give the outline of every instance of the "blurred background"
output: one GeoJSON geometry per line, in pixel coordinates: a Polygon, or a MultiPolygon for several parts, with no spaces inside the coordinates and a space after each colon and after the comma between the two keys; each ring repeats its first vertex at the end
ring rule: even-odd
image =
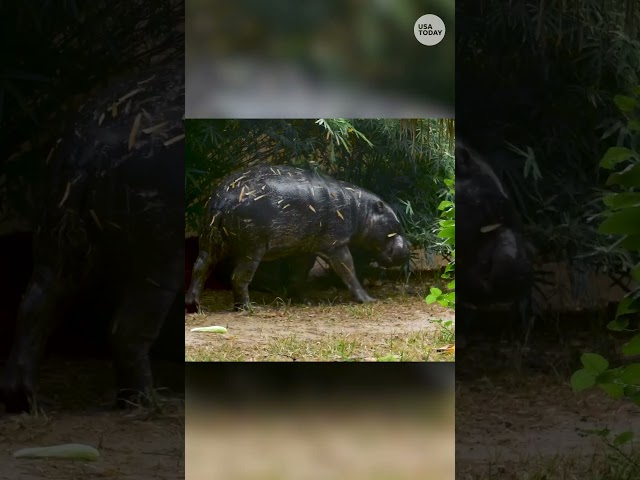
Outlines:
{"type": "Polygon", "coordinates": [[[186,65],[187,85],[186,118],[283,118],[354,117],[454,117],[454,54],[454,2],[447,0],[346,0],[277,1],[245,0],[224,1],[186,0],[186,65]],[[417,41],[413,32],[415,22],[427,12],[439,16],[447,27],[445,37],[438,45],[428,48],[417,41]]]}
{"type": "Polygon", "coordinates": [[[200,480],[213,478],[238,479],[368,479],[454,479],[454,363],[374,364],[205,364],[191,363],[186,365],[186,383],[187,395],[185,447],[186,478],[200,480]]]}

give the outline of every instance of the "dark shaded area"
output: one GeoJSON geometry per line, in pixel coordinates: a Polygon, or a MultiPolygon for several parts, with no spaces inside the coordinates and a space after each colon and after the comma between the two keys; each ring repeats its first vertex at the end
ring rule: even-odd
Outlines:
{"type": "Polygon", "coordinates": [[[22,410],[34,387],[38,353],[45,342],[47,354],[77,359],[111,354],[118,371],[119,388],[137,388],[148,381],[146,350],[160,329],[160,337],[153,347],[154,357],[183,361],[181,280],[184,185],[182,179],[183,165],[184,49],[184,6],[182,1],[136,2],[41,4],[1,4],[1,18],[17,20],[2,32],[12,38],[0,64],[2,105],[0,113],[0,241],[3,247],[0,257],[2,295],[0,299],[1,355],[3,359],[13,344],[14,352],[5,367],[1,388],[8,410],[22,410]],[[14,336],[21,297],[23,310],[17,325],[23,331],[14,336]],[[63,316],[58,329],[54,317],[63,316]]]}
{"type": "MultiPolygon", "coordinates": [[[[606,178],[597,167],[607,147],[629,141],[633,144],[633,133],[627,130],[613,101],[615,95],[628,93],[640,83],[640,62],[637,55],[631,55],[633,40],[638,38],[638,11],[625,9],[628,2],[617,2],[613,8],[571,1],[571,6],[554,5],[544,9],[539,2],[525,0],[509,3],[488,0],[480,2],[457,2],[458,27],[456,88],[457,94],[457,135],[490,166],[506,197],[488,195],[480,205],[466,202],[463,195],[480,198],[481,176],[475,174],[475,193],[471,194],[468,185],[460,184],[457,215],[465,221],[457,225],[461,245],[474,238],[470,230],[478,230],[480,219],[500,217],[505,206],[513,210],[513,220],[505,219],[502,223],[518,222],[517,235],[510,243],[521,245],[535,265],[535,285],[540,288],[549,280],[544,264],[553,263],[569,269],[570,289],[577,302],[588,303],[588,295],[581,286],[589,282],[590,273],[605,272],[611,277],[609,286],[627,277],[635,256],[619,246],[610,248],[613,239],[596,231],[603,218],[602,190],[606,178]],[[586,30],[589,18],[599,24],[619,27],[586,30]],[[535,22],[531,20],[531,11],[539,12],[540,18],[535,22]]],[[[528,316],[535,317],[539,326],[552,324],[559,307],[543,295],[534,294],[534,302],[528,316]]],[[[457,287],[462,296],[466,290],[479,292],[468,279],[460,278],[457,287]]],[[[500,293],[508,294],[511,275],[495,271],[505,279],[500,293]]],[[[477,254],[492,257],[491,249],[477,244],[477,254]]],[[[494,239],[493,245],[506,244],[505,236],[494,239]]],[[[474,298],[474,304],[482,303],[484,298],[474,298]]],[[[491,320],[489,315],[475,323],[491,320]]],[[[458,163],[459,176],[464,171],[458,163]]]]}
{"type": "MultiPolygon", "coordinates": [[[[619,355],[620,345],[630,338],[628,333],[612,333],[605,326],[614,318],[615,308],[628,286],[631,267],[639,261],[636,254],[613,243],[618,237],[598,233],[605,207],[602,200],[607,174],[598,165],[609,146],[638,146],[638,135],[628,129],[626,120],[616,106],[615,95],[627,95],[640,84],[640,61],[637,51],[640,16],[636,2],[623,0],[607,3],[571,1],[559,3],[524,0],[512,1],[456,1],[456,69],[457,135],[487,163],[504,193],[484,196],[485,201],[466,202],[464,197],[481,199],[482,174],[456,186],[458,242],[457,289],[461,301],[473,292],[473,309],[457,309],[457,337],[471,340],[465,349],[461,344],[457,352],[457,378],[460,382],[459,395],[476,410],[461,412],[455,427],[457,440],[481,430],[487,453],[499,446],[509,451],[507,457],[515,459],[503,475],[537,477],[539,473],[519,467],[538,452],[516,450],[535,443],[535,416],[542,411],[561,411],[568,405],[554,405],[555,398],[545,396],[544,377],[567,386],[570,377],[580,366],[580,355],[590,351],[604,355],[614,365],[630,363],[619,355]],[[465,255],[505,260],[528,257],[533,267],[533,287],[519,309],[480,308],[489,295],[473,281],[489,277],[499,294],[517,301],[514,272],[485,264],[485,273],[465,261],[465,255]],[[476,418],[490,418],[491,408],[478,399],[501,392],[523,399],[532,409],[504,407],[499,423],[488,419],[481,429],[476,418]],[[505,236],[495,238],[488,246],[478,242],[465,254],[461,245],[473,238],[489,237],[480,229],[494,223],[519,228],[513,229],[512,256],[495,256],[496,251],[508,252],[505,236]],[[521,441],[508,448],[494,440],[519,419],[528,418],[524,431],[513,432],[521,441]]],[[[472,463],[456,465],[459,472],[473,472],[469,478],[492,478],[490,471],[495,459],[459,449],[456,455],[472,463]]],[[[553,449],[561,459],[569,455],[567,438],[558,438],[553,449]]],[[[458,181],[463,170],[457,157],[458,181]]]]}

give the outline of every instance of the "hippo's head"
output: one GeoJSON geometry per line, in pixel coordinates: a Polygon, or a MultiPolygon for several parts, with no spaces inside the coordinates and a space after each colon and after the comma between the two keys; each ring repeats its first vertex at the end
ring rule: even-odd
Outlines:
{"type": "Polygon", "coordinates": [[[404,232],[399,220],[393,210],[386,204],[382,201],[378,199],[370,203],[365,228],[362,237],[362,247],[373,252],[377,260],[381,265],[386,267],[401,266],[407,263],[410,258],[410,245],[404,236],[404,232]]]}

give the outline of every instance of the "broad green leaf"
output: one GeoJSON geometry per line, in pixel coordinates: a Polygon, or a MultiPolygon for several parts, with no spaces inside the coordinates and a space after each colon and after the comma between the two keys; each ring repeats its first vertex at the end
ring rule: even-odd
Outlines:
{"type": "Polygon", "coordinates": [[[598,230],[600,233],[609,234],[640,234],[640,207],[631,207],[616,212],[603,221],[598,230]]]}
{"type": "Polygon", "coordinates": [[[622,241],[619,244],[619,246],[625,249],[629,250],[640,251],[640,235],[629,235],[624,237],[622,241]]]}
{"type": "Polygon", "coordinates": [[[640,131],[640,120],[633,119],[629,121],[627,127],[630,131],[640,131]]]}
{"type": "Polygon", "coordinates": [[[438,238],[455,238],[455,227],[446,227],[441,230],[437,235],[438,238]]]}
{"type": "Polygon", "coordinates": [[[640,334],[636,334],[630,341],[623,346],[623,355],[629,356],[640,355],[640,334]]]}
{"type": "Polygon", "coordinates": [[[581,357],[581,361],[585,369],[596,374],[600,374],[606,371],[609,365],[609,363],[605,358],[598,354],[592,353],[584,353],[581,357]]]}
{"type": "Polygon", "coordinates": [[[635,363],[629,365],[625,367],[620,376],[620,378],[625,384],[636,385],[640,385],[640,363],[635,363]]]}
{"type": "Polygon", "coordinates": [[[640,192],[625,192],[621,193],[618,193],[607,195],[603,198],[603,202],[610,208],[618,208],[627,207],[640,206],[640,192]]]}
{"type": "Polygon", "coordinates": [[[600,163],[601,168],[610,169],[614,168],[617,164],[626,160],[634,156],[634,151],[630,149],[623,147],[610,147],[605,154],[602,159],[600,163]]]}
{"type": "Polygon", "coordinates": [[[445,200],[441,202],[438,207],[438,210],[443,210],[446,208],[454,205],[453,202],[446,200],[445,200]]]}
{"type": "Polygon", "coordinates": [[[616,313],[616,317],[620,317],[620,316],[632,313],[636,313],[640,311],[640,307],[635,302],[634,298],[627,296],[622,299],[619,303],[617,307],[616,313]]]}
{"type": "Polygon", "coordinates": [[[570,381],[572,388],[574,392],[579,392],[585,390],[594,386],[595,382],[596,375],[592,372],[585,369],[581,369],[573,373],[570,381]]]}
{"type": "Polygon", "coordinates": [[[640,164],[633,164],[635,165],[630,165],[621,172],[614,173],[609,176],[606,183],[608,185],[621,185],[627,187],[634,187],[640,185],[640,164]]]}
{"type": "Polygon", "coordinates": [[[636,107],[638,103],[635,98],[623,95],[614,95],[614,101],[617,106],[621,111],[626,113],[633,112],[636,107]]]}
{"type": "Polygon", "coordinates": [[[626,329],[630,321],[626,318],[616,318],[616,319],[608,323],[607,326],[608,329],[614,331],[622,331],[626,329]]]}
{"type": "Polygon", "coordinates": [[[605,391],[608,395],[614,399],[620,399],[624,397],[624,388],[622,385],[611,383],[603,383],[598,385],[598,387],[605,391]]]}
{"type": "Polygon", "coordinates": [[[632,441],[634,437],[634,432],[628,431],[627,431],[618,435],[614,438],[613,443],[614,446],[618,446],[626,444],[632,441]]]}

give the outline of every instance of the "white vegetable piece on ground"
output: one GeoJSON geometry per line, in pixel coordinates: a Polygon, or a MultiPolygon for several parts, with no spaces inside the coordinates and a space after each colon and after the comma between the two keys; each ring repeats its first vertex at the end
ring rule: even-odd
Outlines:
{"type": "Polygon", "coordinates": [[[94,461],[98,459],[99,455],[98,450],[90,446],[81,444],[64,444],[54,446],[26,448],[19,450],[14,453],[14,457],[19,458],[52,458],[94,461]]]}
{"type": "Polygon", "coordinates": [[[219,326],[210,326],[208,327],[199,327],[193,328],[192,327],[191,332],[200,332],[219,333],[227,333],[227,329],[225,327],[219,326]]]}

